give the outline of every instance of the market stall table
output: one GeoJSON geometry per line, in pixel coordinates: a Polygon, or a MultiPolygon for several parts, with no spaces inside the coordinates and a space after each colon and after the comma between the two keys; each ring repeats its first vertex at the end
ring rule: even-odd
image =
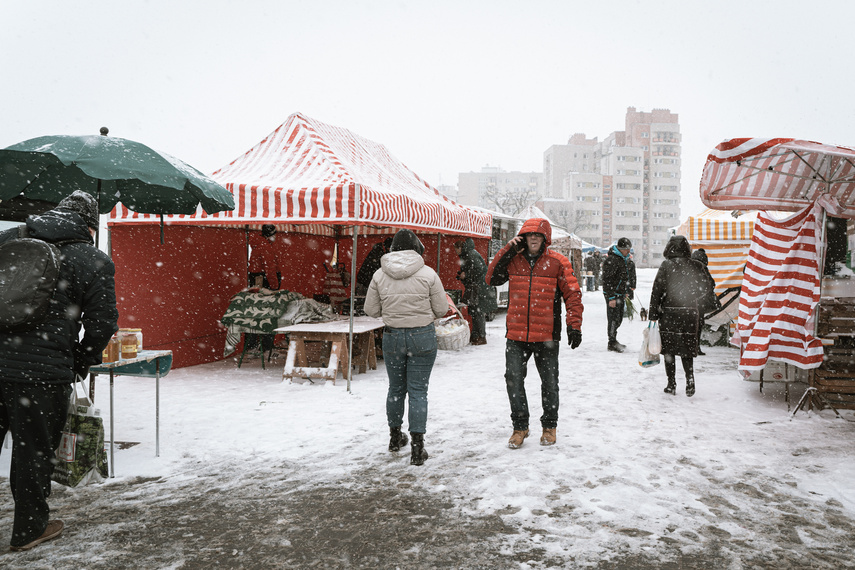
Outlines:
{"type": "Polygon", "coordinates": [[[94,404],[95,376],[99,374],[109,374],[110,378],[110,477],[114,477],[114,414],[113,399],[114,377],[119,375],[156,378],[156,456],[159,457],[159,381],[162,376],[166,376],[171,368],[172,362],[172,351],[166,350],[162,351],[144,350],[138,352],[136,357],[98,365],[90,368],[90,399],[94,404]]]}
{"type": "MultiPolygon", "coordinates": [[[[346,379],[350,364],[348,357],[348,339],[350,328],[349,318],[321,323],[303,323],[274,329],[279,333],[288,333],[290,340],[283,375],[283,381],[287,378],[293,381],[294,377],[315,378],[336,381],[339,369],[346,379]],[[306,349],[306,342],[322,342],[331,343],[328,366],[310,367],[306,349]]],[[[376,358],[374,336],[374,331],[383,327],[383,320],[370,317],[363,316],[353,318],[354,343],[353,348],[353,365],[358,367],[358,372],[363,373],[369,369],[376,369],[376,358]]]]}

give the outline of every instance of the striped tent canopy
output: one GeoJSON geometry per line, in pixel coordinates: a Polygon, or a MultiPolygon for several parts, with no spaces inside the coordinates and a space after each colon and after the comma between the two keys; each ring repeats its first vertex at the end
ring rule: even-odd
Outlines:
{"type": "Polygon", "coordinates": [[[753,209],[791,211],[800,211],[824,195],[835,197],[842,209],[841,217],[855,218],[855,149],[790,138],[736,138],[723,141],[708,156],[700,184],[701,201],[708,207],[720,210],[753,209]]]}
{"type": "Polygon", "coordinates": [[[823,209],[835,215],[839,215],[839,206],[833,198],[824,196],[798,213],[782,220],[771,219],[764,211],[757,218],[746,268],[740,300],[737,330],[730,342],[741,349],[739,369],[746,372],[762,369],[769,359],[781,361],[805,369],[817,368],[823,361],[822,341],[814,335],[814,312],[820,297],[820,265],[818,253],[821,246],[823,209]]]}
{"type": "Polygon", "coordinates": [[[727,212],[719,210],[707,209],[697,215],[688,217],[674,232],[685,237],[689,240],[693,250],[703,248],[708,258],[708,268],[716,283],[716,295],[732,287],[739,287],[742,282],[743,268],[746,262],[758,211],[737,211],[727,212]]]}
{"type": "MultiPolygon", "coordinates": [[[[265,223],[275,224],[281,230],[290,230],[300,226],[315,225],[314,233],[330,234],[338,226],[365,226],[363,230],[384,227],[408,228],[418,231],[489,238],[493,219],[489,214],[459,205],[448,199],[393,156],[385,146],[362,137],[346,129],[326,124],[296,112],[264,139],[241,156],[210,176],[234,194],[236,208],[232,211],[207,214],[200,210],[189,216],[164,216],[165,223],[219,226],[259,226],[265,223]]],[[[160,221],[157,217],[137,214],[118,206],[111,215],[112,223],[142,223],[160,221]]]]}

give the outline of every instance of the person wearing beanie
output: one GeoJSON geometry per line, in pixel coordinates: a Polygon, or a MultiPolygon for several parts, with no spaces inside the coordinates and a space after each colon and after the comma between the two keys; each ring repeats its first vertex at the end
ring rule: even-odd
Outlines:
{"type": "MultiPolygon", "coordinates": [[[[278,262],[278,251],[275,243],[276,227],[272,224],[263,224],[260,232],[249,232],[248,240],[251,250],[248,266],[248,281],[249,287],[262,287],[267,289],[276,290],[280,289],[281,283],[281,271],[278,262]]],[[[246,333],[244,338],[245,350],[254,350],[258,345],[260,335],[262,344],[262,352],[269,352],[273,347],[275,335],[271,334],[259,335],[246,333]]]]}
{"type": "MultiPolygon", "coordinates": [[[[10,548],[14,551],[28,550],[61,534],[64,527],[62,520],[51,520],[47,501],[51,491],[51,477],[67,414],[73,382],[86,376],[89,367],[101,363],[102,352],[118,328],[114,275],[115,267],[109,256],[95,247],[93,239],[99,219],[96,199],[84,192],[76,191],[50,211],[27,218],[26,227],[28,237],[55,244],[61,251],[58,281],[65,286],[56,288],[46,320],[21,330],[0,332],[0,440],[11,431],[14,448],[12,454],[9,480],[15,502],[10,548]]],[[[0,243],[19,238],[19,227],[0,232],[0,243]]]]}
{"type": "Polygon", "coordinates": [[[556,444],[559,401],[559,347],[562,331],[562,299],[566,310],[565,319],[568,343],[571,349],[576,349],[582,342],[582,293],[570,261],[564,256],[550,249],[552,231],[549,221],[541,218],[532,218],[524,222],[517,235],[498,252],[488,266],[486,281],[489,285],[498,286],[508,282],[509,301],[506,322],[505,377],[513,430],[507,446],[512,449],[520,448],[528,436],[530,415],[525,389],[528,362],[533,355],[541,381],[542,414],[540,420],[542,431],[539,445],[550,446],[556,444]]]}
{"type": "Polygon", "coordinates": [[[430,376],[437,353],[437,344],[434,320],[447,314],[449,307],[445,290],[437,273],[425,264],[423,257],[424,246],[414,232],[408,229],[400,229],[394,237],[389,252],[381,258],[381,269],[373,274],[365,299],[364,311],[368,316],[382,318],[385,325],[382,342],[383,354],[389,381],[386,403],[387,422],[390,432],[389,451],[396,452],[409,441],[402,431],[405,399],[408,404],[408,427],[411,438],[410,465],[422,465],[429,456],[423,445],[426,431],[428,404],[427,394],[430,376]]]}
{"type": "Polygon", "coordinates": [[[99,227],[99,218],[98,205],[96,199],[91,195],[83,191],[77,190],[65,198],[57,205],[56,210],[67,211],[76,213],[81,217],[88,227],[97,231],[99,227]]]}
{"type": "Polygon", "coordinates": [[[622,322],[624,313],[625,299],[633,299],[636,282],[636,272],[635,265],[630,255],[632,244],[628,238],[622,237],[610,249],[602,265],[602,283],[604,296],[606,301],[608,336],[607,351],[623,352],[626,346],[617,341],[617,332],[622,322]]]}

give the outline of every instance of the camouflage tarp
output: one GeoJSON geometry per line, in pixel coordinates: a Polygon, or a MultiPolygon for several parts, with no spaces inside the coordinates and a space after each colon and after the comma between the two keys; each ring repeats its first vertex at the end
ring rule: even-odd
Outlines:
{"type": "Polygon", "coordinates": [[[259,332],[265,334],[270,334],[279,326],[278,319],[287,309],[291,301],[304,298],[298,293],[283,291],[268,291],[263,292],[243,291],[234,295],[221,321],[226,328],[234,326],[259,332]]]}

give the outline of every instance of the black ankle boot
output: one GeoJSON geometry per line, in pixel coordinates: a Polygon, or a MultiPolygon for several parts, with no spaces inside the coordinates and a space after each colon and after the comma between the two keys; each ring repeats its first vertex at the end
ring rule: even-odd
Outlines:
{"type": "Polygon", "coordinates": [[[666,387],[664,390],[665,393],[673,395],[676,393],[676,384],[675,379],[671,378],[668,378],[668,382],[666,387]]]}
{"type": "Polygon", "coordinates": [[[418,433],[410,432],[412,440],[411,445],[411,465],[422,465],[428,458],[428,454],[424,447],[424,433],[418,433]]]}
{"type": "Polygon", "coordinates": [[[389,452],[397,452],[408,443],[408,439],[406,434],[402,433],[400,425],[397,427],[390,427],[390,435],[389,452]]]}
{"type": "Polygon", "coordinates": [[[689,397],[693,396],[695,393],[695,386],[694,379],[692,378],[687,378],[686,391],[686,396],[689,397]]]}

